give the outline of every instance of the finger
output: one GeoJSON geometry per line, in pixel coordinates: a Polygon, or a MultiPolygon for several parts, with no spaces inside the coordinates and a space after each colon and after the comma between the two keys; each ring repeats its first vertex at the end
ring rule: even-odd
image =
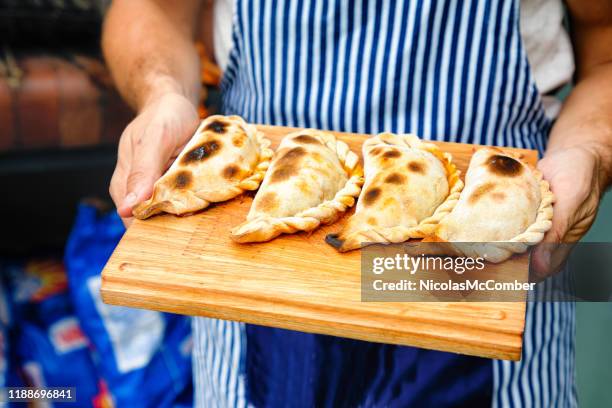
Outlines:
{"type": "Polygon", "coordinates": [[[132,210],[135,205],[150,198],[152,194],[155,181],[161,176],[161,171],[153,167],[143,165],[143,166],[137,164],[131,171],[128,177],[127,182],[126,194],[121,204],[118,208],[119,215],[123,217],[132,217],[132,210]]]}
{"type": "MultiPolygon", "coordinates": [[[[109,192],[114,203],[118,207],[125,197],[126,179],[126,173],[121,162],[118,162],[112,177],[109,189],[109,192]]],[[[133,220],[133,217],[120,217],[126,229],[129,227],[133,220]]]]}
{"type": "Polygon", "coordinates": [[[562,268],[573,250],[574,244],[566,243],[546,243],[542,242],[536,247],[532,253],[530,261],[530,281],[537,282],[544,280],[548,277],[558,273],[562,268]]]}
{"type": "Polygon", "coordinates": [[[551,191],[556,194],[557,198],[555,202],[551,228],[544,236],[542,242],[536,247],[532,253],[532,259],[533,273],[540,278],[544,278],[555,272],[559,265],[558,261],[553,262],[553,253],[557,252],[555,258],[559,259],[560,253],[569,252],[559,248],[559,244],[567,241],[570,225],[575,216],[577,209],[579,203],[575,202],[574,197],[569,197],[561,191],[556,191],[557,182],[551,182],[551,191]]]}
{"type": "Polygon", "coordinates": [[[133,223],[134,219],[133,217],[121,217],[121,219],[126,229],[129,228],[132,223],[133,223]]]}
{"type": "Polygon", "coordinates": [[[126,128],[122,134],[119,143],[117,155],[117,161],[109,186],[109,192],[116,208],[119,208],[125,199],[126,191],[127,177],[129,173],[129,162],[132,156],[131,149],[131,142],[129,141],[133,126],[131,122],[126,128]]]}
{"type": "Polygon", "coordinates": [[[575,244],[566,243],[562,242],[556,246],[555,250],[552,252],[550,260],[550,275],[558,273],[562,268],[574,247],[575,244]]]}
{"type": "Polygon", "coordinates": [[[572,247],[569,243],[572,242],[569,236],[570,229],[569,227],[572,216],[564,204],[561,202],[556,205],[551,228],[545,235],[541,243],[536,247],[532,253],[531,272],[536,279],[543,279],[558,272],[571,251],[572,247]]]}
{"type": "Polygon", "coordinates": [[[109,187],[109,193],[116,207],[118,208],[124,200],[125,196],[126,181],[127,177],[125,169],[118,163],[113,173],[109,187]]]}
{"type": "Polygon", "coordinates": [[[530,266],[529,270],[531,282],[538,282],[548,277],[551,272],[551,258],[554,250],[553,246],[559,245],[554,243],[540,242],[533,250],[530,257],[530,266]]]}
{"type": "Polygon", "coordinates": [[[159,136],[155,135],[150,135],[146,138],[143,136],[135,142],[132,151],[132,160],[130,170],[126,180],[125,197],[121,205],[118,209],[119,214],[123,217],[130,217],[132,214],[132,208],[137,204],[147,199],[152,195],[154,183],[161,177],[163,171],[167,160],[166,157],[172,153],[159,143],[159,136]]]}
{"type": "Polygon", "coordinates": [[[566,230],[565,224],[562,220],[564,215],[556,213],[553,217],[551,229],[546,233],[543,239],[534,249],[531,254],[530,270],[531,278],[535,281],[541,280],[554,273],[554,265],[552,262],[552,255],[558,249],[566,230]]]}

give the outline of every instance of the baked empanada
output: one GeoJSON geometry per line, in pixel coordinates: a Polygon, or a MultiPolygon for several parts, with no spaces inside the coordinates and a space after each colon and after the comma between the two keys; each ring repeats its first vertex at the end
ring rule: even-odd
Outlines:
{"type": "Polygon", "coordinates": [[[315,230],[320,224],[328,224],[333,222],[354,203],[361,190],[363,172],[357,155],[351,151],[345,143],[336,139],[332,134],[315,130],[301,130],[287,135],[282,140],[249,211],[246,221],[231,231],[231,238],[239,243],[268,241],[281,234],[315,230]]]}
{"type": "Polygon", "coordinates": [[[326,242],[342,252],[359,248],[366,243],[398,243],[413,238],[419,238],[431,233],[439,220],[451,210],[457,201],[463,184],[459,177],[459,172],[451,161],[451,155],[441,152],[434,144],[422,142],[417,136],[383,133],[366,141],[363,146],[365,181],[363,192],[359,198],[355,213],[340,233],[330,234],[326,237],[326,242]]]}
{"type": "Polygon", "coordinates": [[[443,218],[431,236],[425,237],[424,242],[439,242],[420,246],[420,250],[426,250],[429,254],[480,257],[492,262],[500,262],[508,258],[513,254],[525,252],[528,247],[541,241],[544,235],[551,227],[554,197],[547,182],[543,179],[540,172],[521,162],[520,158],[497,148],[481,148],[472,156],[465,180],[465,187],[457,204],[449,215],[443,218]]]}
{"type": "Polygon", "coordinates": [[[247,190],[257,189],[269,165],[273,153],[269,146],[270,142],[252,125],[247,124],[243,119],[237,116],[224,116],[216,115],[207,118],[202,122],[192,138],[165,174],[155,183],[152,198],[134,207],[133,214],[136,218],[144,219],[161,212],[165,212],[179,215],[191,213],[205,208],[211,203],[229,200],[247,190]]]}

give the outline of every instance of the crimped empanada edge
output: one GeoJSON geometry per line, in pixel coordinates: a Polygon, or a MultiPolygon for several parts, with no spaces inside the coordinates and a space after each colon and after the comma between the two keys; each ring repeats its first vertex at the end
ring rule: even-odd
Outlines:
{"type": "Polygon", "coordinates": [[[464,187],[464,184],[460,177],[462,172],[457,168],[453,161],[452,155],[439,149],[436,145],[422,142],[422,146],[417,147],[434,155],[444,166],[447,176],[447,181],[449,185],[449,194],[445,199],[434,211],[432,215],[424,219],[408,233],[409,237],[406,239],[418,238],[422,238],[432,233],[443,218],[452,212],[459,200],[460,195],[464,187]]]}
{"type": "Polygon", "coordinates": [[[343,241],[339,240],[338,234],[328,234],[325,241],[340,252],[347,252],[351,250],[362,248],[364,245],[376,243],[400,243],[415,238],[422,238],[433,233],[442,218],[449,214],[458,202],[460,194],[464,186],[463,182],[460,177],[461,173],[453,162],[451,154],[442,151],[435,144],[423,142],[418,136],[410,134],[398,135],[387,133],[382,133],[376,136],[383,143],[389,143],[382,138],[386,136],[392,136],[395,140],[399,139],[408,147],[427,151],[436,157],[443,165],[445,169],[449,186],[449,193],[445,199],[434,211],[432,215],[424,219],[417,225],[413,227],[399,226],[384,228],[372,228],[354,233],[343,241]]]}
{"type": "Polygon", "coordinates": [[[252,174],[248,177],[242,180],[237,186],[244,191],[247,190],[256,190],[260,185],[271,162],[274,153],[270,147],[271,141],[264,137],[264,133],[256,129],[255,125],[246,124],[245,127],[252,132],[254,132],[254,138],[259,148],[258,157],[258,161],[252,174]]]}
{"type": "MultiPolygon", "coordinates": [[[[539,185],[541,199],[538,208],[534,222],[527,227],[525,231],[512,238],[507,241],[496,241],[484,243],[481,245],[463,245],[459,248],[453,245],[456,254],[461,254],[467,256],[477,256],[485,258],[488,261],[495,263],[503,262],[515,254],[520,254],[526,252],[528,248],[541,242],[546,234],[552,226],[554,195],[551,190],[549,184],[543,177],[542,173],[535,168],[521,161],[519,156],[515,154],[502,151],[506,155],[515,158],[529,168],[539,185]]],[[[421,242],[443,242],[452,245],[452,242],[443,239],[432,233],[421,242]]],[[[494,150],[502,150],[497,148],[494,150]]]]}
{"type": "Polygon", "coordinates": [[[510,242],[515,243],[524,243],[528,245],[534,245],[542,241],[545,234],[552,226],[553,208],[553,204],[555,200],[555,196],[551,190],[548,182],[543,177],[542,173],[538,170],[532,168],[531,170],[539,184],[541,199],[537,212],[535,221],[522,233],[511,239],[510,242]]]}
{"type": "Polygon", "coordinates": [[[348,179],[344,186],[336,193],[333,199],[325,201],[314,207],[308,209],[289,217],[281,217],[261,216],[246,221],[232,229],[230,236],[233,240],[239,243],[258,242],[263,242],[271,240],[281,234],[288,234],[300,231],[311,231],[323,224],[329,224],[334,222],[349,208],[354,205],[363,185],[363,169],[357,155],[351,151],[346,143],[336,138],[333,134],[313,129],[307,129],[287,134],[286,139],[298,134],[308,134],[318,138],[327,147],[334,152],[347,174],[348,179]]]}
{"type": "MultiPolygon", "coordinates": [[[[256,190],[259,186],[270,163],[273,153],[270,147],[271,141],[264,137],[263,132],[258,131],[255,125],[247,123],[242,117],[234,115],[229,116],[219,115],[212,115],[203,119],[198,126],[192,137],[192,138],[199,134],[204,128],[208,124],[213,121],[221,119],[230,121],[235,123],[243,129],[249,138],[254,140],[258,148],[258,161],[250,175],[227,190],[226,199],[221,201],[228,201],[248,190],[256,190]]],[[[157,214],[164,212],[179,215],[185,215],[197,211],[205,210],[212,202],[219,202],[205,199],[199,196],[197,191],[192,191],[192,199],[200,201],[197,210],[190,209],[183,211],[178,209],[171,200],[167,200],[156,202],[154,200],[154,192],[151,198],[135,206],[133,210],[133,214],[136,218],[145,219],[157,214]]]]}

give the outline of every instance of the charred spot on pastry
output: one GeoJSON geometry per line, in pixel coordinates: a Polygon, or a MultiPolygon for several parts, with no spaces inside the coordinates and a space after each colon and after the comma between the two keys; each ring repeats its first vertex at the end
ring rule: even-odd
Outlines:
{"type": "Polygon", "coordinates": [[[479,186],[473,191],[468,200],[469,203],[473,204],[476,202],[485,195],[491,192],[495,189],[496,185],[495,183],[491,182],[486,182],[479,186]]]}
{"type": "Polygon", "coordinates": [[[381,196],[382,192],[380,188],[376,187],[367,190],[364,194],[364,205],[368,206],[371,205],[381,196]]]}
{"type": "Polygon", "coordinates": [[[307,151],[303,147],[299,146],[288,150],[279,158],[277,163],[282,164],[294,164],[301,158],[306,155],[307,151]]]}
{"type": "Polygon", "coordinates": [[[488,159],[487,164],[489,169],[492,173],[504,176],[513,177],[518,175],[522,172],[523,168],[522,164],[515,159],[504,155],[493,155],[488,159]]]}
{"type": "Polygon", "coordinates": [[[184,171],[179,171],[176,175],[174,179],[174,186],[178,189],[184,189],[189,187],[190,186],[193,179],[191,172],[183,170],[184,171]]]}
{"type": "Polygon", "coordinates": [[[271,182],[276,182],[285,180],[294,175],[299,171],[299,164],[302,158],[308,153],[303,147],[299,146],[290,149],[283,153],[276,162],[275,168],[271,176],[271,182]]]}
{"type": "Polygon", "coordinates": [[[213,156],[221,150],[222,145],[220,141],[215,140],[211,140],[193,148],[185,155],[181,161],[182,164],[190,164],[196,162],[205,160],[213,156]]]}
{"type": "Polygon", "coordinates": [[[292,164],[286,164],[288,165],[283,165],[276,168],[272,173],[270,177],[270,181],[274,183],[275,182],[279,182],[285,180],[298,173],[298,167],[292,164]]]}
{"type": "Polygon", "coordinates": [[[394,184],[400,184],[404,183],[407,179],[405,175],[398,173],[392,173],[387,176],[384,180],[385,183],[394,184]]]}
{"type": "Polygon", "coordinates": [[[228,126],[228,123],[225,122],[220,120],[215,120],[209,124],[203,129],[206,131],[212,131],[219,134],[223,134],[225,133],[228,126]]]}
{"type": "Polygon", "coordinates": [[[306,134],[302,135],[294,136],[293,140],[298,143],[309,144],[320,144],[321,142],[316,138],[310,135],[304,135],[306,134]]]}
{"type": "Polygon", "coordinates": [[[233,136],[232,140],[232,144],[236,147],[242,147],[244,144],[247,137],[245,133],[241,131],[240,131],[233,136]]]}
{"type": "Polygon", "coordinates": [[[337,249],[340,249],[344,243],[344,240],[339,237],[339,234],[335,233],[333,234],[328,234],[325,239],[326,243],[337,249]]]}
{"type": "Polygon", "coordinates": [[[369,152],[373,155],[379,155],[383,150],[380,146],[374,148],[369,152]]]}
{"type": "Polygon", "coordinates": [[[416,161],[410,161],[407,166],[409,171],[416,173],[424,174],[426,169],[425,163],[424,162],[416,161]]]}
{"type": "Polygon", "coordinates": [[[310,157],[318,164],[323,165],[325,162],[325,160],[323,156],[319,153],[315,151],[310,153],[310,157]]]}
{"type": "Polygon", "coordinates": [[[277,194],[271,191],[262,195],[260,199],[256,203],[256,208],[261,211],[268,212],[275,210],[279,204],[279,200],[277,194]]]}
{"type": "Polygon", "coordinates": [[[396,158],[400,157],[402,155],[400,151],[393,149],[394,150],[389,150],[385,151],[382,157],[387,159],[396,158]]]}
{"type": "Polygon", "coordinates": [[[235,178],[240,175],[241,171],[240,167],[234,164],[230,164],[225,167],[222,172],[223,177],[227,179],[231,179],[235,178]]]}

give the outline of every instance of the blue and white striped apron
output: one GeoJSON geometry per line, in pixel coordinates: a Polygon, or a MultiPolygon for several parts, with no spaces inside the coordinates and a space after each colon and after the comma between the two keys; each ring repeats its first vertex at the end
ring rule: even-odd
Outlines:
{"type": "MultiPolygon", "coordinates": [[[[543,152],[550,125],[544,113],[519,32],[519,0],[330,0],[278,1],[264,0],[237,0],[233,26],[233,43],[222,84],[225,114],[238,114],[251,122],[365,133],[383,132],[415,133],[425,139],[532,148],[543,152]]],[[[334,405],[343,398],[323,395],[307,398],[308,387],[314,376],[329,379],[343,369],[331,359],[317,373],[313,367],[295,367],[296,362],[286,361],[288,372],[266,373],[279,379],[250,378],[249,361],[259,361],[265,369],[266,353],[287,351],[287,355],[300,350],[290,350],[291,343],[317,358],[328,337],[289,332],[277,337],[278,331],[196,317],[194,321],[194,369],[197,406],[241,407],[251,404],[274,405],[274,396],[260,397],[267,392],[256,387],[273,384],[276,396],[294,396],[286,405],[334,405]],[[283,390],[281,380],[301,373],[308,371],[305,390],[283,390]],[[262,339],[277,339],[279,344],[265,344],[262,339]]],[[[528,303],[522,362],[487,361],[491,379],[482,381],[482,392],[493,406],[575,406],[574,369],[574,307],[572,303],[528,303]]],[[[435,399],[436,393],[447,396],[449,384],[435,380],[420,390],[428,400],[409,399],[400,386],[384,392],[385,372],[377,373],[377,392],[364,391],[360,406],[390,406],[434,402],[443,406],[454,400],[435,399]]],[[[448,364],[470,364],[469,357],[398,347],[385,357],[392,360],[395,352],[412,362],[429,358],[432,366],[448,364]]],[[[332,354],[341,360],[343,351],[338,342],[332,354]]],[[[398,372],[381,362],[381,370],[388,369],[396,377],[398,372]]],[[[417,366],[427,367],[429,363],[421,360],[417,366]]],[[[299,364],[309,365],[307,358],[299,364]]]]}

